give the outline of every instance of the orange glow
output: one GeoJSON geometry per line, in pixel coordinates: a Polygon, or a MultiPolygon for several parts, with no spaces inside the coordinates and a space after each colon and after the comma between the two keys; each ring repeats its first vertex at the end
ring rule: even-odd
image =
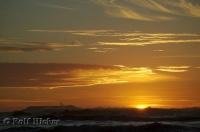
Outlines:
{"type": "Polygon", "coordinates": [[[143,110],[149,107],[151,107],[145,104],[139,104],[134,107],[140,110],[143,110]]]}
{"type": "Polygon", "coordinates": [[[97,69],[80,69],[74,70],[69,73],[62,72],[60,73],[48,73],[45,75],[66,75],[66,76],[70,74],[73,78],[70,81],[73,83],[65,83],[65,81],[69,81],[69,78],[62,78],[63,82],[56,83],[53,85],[59,85],[51,88],[54,89],[52,88],[69,87],[74,87],[89,86],[103,84],[117,84],[128,83],[141,82],[139,83],[146,82],[154,82],[164,80],[166,80],[175,79],[170,76],[167,76],[155,73],[151,68],[145,67],[129,67],[117,66],[118,69],[105,69],[101,68],[97,69]],[[76,82],[75,84],[72,82],[76,82]]]}

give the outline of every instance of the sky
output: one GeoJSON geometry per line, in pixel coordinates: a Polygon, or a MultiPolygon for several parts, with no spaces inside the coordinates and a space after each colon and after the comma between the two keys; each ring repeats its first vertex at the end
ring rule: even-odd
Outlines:
{"type": "Polygon", "coordinates": [[[59,102],[85,107],[136,107],[139,105],[143,105],[155,107],[189,107],[200,106],[199,88],[200,68],[200,6],[200,1],[196,0],[19,0],[15,1],[11,0],[0,0],[0,70],[1,74],[0,79],[0,110],[4,111],[23,108],[32,105],[59,105],[59,102]]]}

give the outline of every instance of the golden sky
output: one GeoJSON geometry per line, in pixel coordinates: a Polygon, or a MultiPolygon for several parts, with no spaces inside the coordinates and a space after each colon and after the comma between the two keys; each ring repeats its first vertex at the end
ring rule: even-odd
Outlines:
{"type": "Polygon", "coordinates": [[[83,107],[96,107],[100,106],[109,107],[141,107],[146,106],[167,108],[172,107],[178,108],[185,107],[194,107],[200,105],[199,91],[199,79],[200,67],[181,66],[173,66],[143,67],[129,67],[121,65],[106,66],[100,65],[72,64],[56,64],[16,63],[2,63],[0,66],[2,75],[0,79],[0,103],[2,109],[12,109],[20,108],[32,105],[57,105],[61,102],[66,105],[71,104],[83,107]]]}
{"type": "Polygon", "coordinates": [[[0,91],[0,107],[2,110],[11,110],[26,107],[32,105],[57,105],[61,102],[83,107],[96,107],[100,106],[113,107],[138,107],[142,108],[147,106],[158,107],[189,107],[200,106],[199,90],[200,56],[200,2],[196,0],[170,0],[166,1],[162,0],[20,0],[16,1],[10,0],[0,1],[0,91]]]}

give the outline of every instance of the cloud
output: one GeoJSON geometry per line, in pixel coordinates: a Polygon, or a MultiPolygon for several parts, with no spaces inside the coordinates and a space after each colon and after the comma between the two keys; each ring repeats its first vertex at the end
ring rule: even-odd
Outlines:
{"type": "Polygon", "coordinates": [[[142,83],[158,81],[171,79],[173,77],[155,73],[151,68],[145,67],[128,67],[119,65],[115,66],[102,66],[98,65],[64,64],[0,64],[1,72],[4,76],[0,78],[0,87],[8,87],[31,88],[47,88],[51,89],[64,87],[78,87],[98,85],[112,84],[135,83],[142,83]]]}
{"type": "Polygon", "coordinates": [[[76,30],[64,30],[46,29],[31,29],[26,31],[32,32],[36,32],[53,33],[69,33],[73,35],[84,36],[104,37],[133,37],[131,38],[124,38],[121,40],[136,40],[153,39],[155,38],[160,39],[164,39],[178,37],[200,37],[200,34],[196,33],[148,33],[137,31],[122,31],[110,29],[94,29],[76,30]]]}
{"type": "MultiPolygon", "coordinates": [[[[90,39],[94,42],[93,43],[97,43],[96,48],[100,49],[98,46],[142,46],[151,45],[170,44],[193,44],[200,43],[200,34],[196,33],[152,33],[136,31],[120,31],[116,30],[100,29],[95,29],[75,30],[53,30],[47,29],[49,30],[37,29],[28,30],[28,31],[33,32],[55,33],[68,33],[72,35],[86,37],[94,37],[94,39],[90,39]],[[103,38],[108,41],[98,41],[100,37],[104,37],[103,38]],[[113,43],[113,40],[117,40],[115,41],[113,43]]],[[[101,50],[97,50],[101,52],[108,51],[106,48],[106,50],[101,48],[102,49],[101,50]]],[[[90,49],[93,47],[89,47],[89,49],[93,50],[95,49],[90,49]]]]}
{"type": "MultiPolygon", "coordinates": [[[[190,0],[178,0],[180,1],[176,1],[176,4],[175,2],[174,6],[179,9],[177,9],[173,11],[174,14],[186,16],[196,17],[200,17],[200,7],[199,3],[195,3],[193,0],[193,2],[190,0]]],[[[172,6],[174,4],[170,3],[168,4],[172,6]]]]}
{"type": "Polygon", "coordinates": [[[160,40],[149,41],[145,42],[146,41],[138,42],[98,42],[99,45],[103,45],[114,46],[144,46],[148,45],[163,44],[170,44],[174,43],[172,44],[188,43],[200,43],[200,39],[196,40],[164,40],[166,41],[160,40]]]}
{"type": "Polygon", "coordinates": [[[147,43],[141,43],[127,42],[98,42],[99,45],[103,45],[114,46],[142,46],[147,43]]]}
{"type": "Polygon", "coordinates": [[[176,33],[148,33],[136,32],[130,33],[126,32],[128,33],[118,33],[119,37],[120,35],[120,40],[116,42],[111,42],[113,41],[107,42],[98,42],[99,45],[120,46],[141,46],[152,45],[169,44],[187,44],[196,43],[200,43],[200,34],[194,34],[178,33],[174,34],[176,33]]]}
{"type": "Polygon", "coordinates": [[[52,3],[42,2],[37,2],[36,4],[40,6],[54,9],[67,10],[67,11],[74,10],[74,8],[70,7],[69,8],[66,4],[66,6],[59,4],[52,4],[54,3],[50,4],[52,3]]]}
{"type": "Polygon", "coordinates": [[[156,49],[152,51],[156,52],[164,52],[166,50],[160,49],[156,49]]]}
{"type": "Polygon", "coordinates": [[[193,58],[198,59],[200,58],[200,56],[196,55],[167,55],[165,56],[157,56],[154,58],[165,58],[163,59],[168,58],[176,58],[181,59],[179,58],[190,59],[195,59],[193,58]]]}
{"type": "Polygon", "coordinates": [[[166,72],[170,72],[177,73],[184,72],[189,71],[187,70],[191,67],[189,66],[161,66],[159,67],[155,70],[166,72]]]}
{"type": "Polygon", "coordinates": [[[107,84],[114,84],[129,83],[148,82],[160,80],[164,79],[164,76],[158,75],[151,70],[150,68],[142,67],[134,67],[130,68],[126,67],[121,67],[115,66],[112,68],[92,68],[92,67],[88,69],[83,68],[75,69],[71,71],[67,72],[54,72],[44,73],[49,76],[55,75],[58,76],[62,75],[66,77],[67,75],[71,77],[69,78],[63,78],[61,79],[65,82],[61,83],[57,83],[57,85],[55,86],[50,87],[51,89],[55,88],[68,87],[76,87],[87,86],[107,84]]]}
{"type": "Polygon", "coordinates": [[[128,0],[124,1],[116,0],[91,0],[98,5],[103,7],[105,11],[105,13],[113,17],[123,18],[136,20],[147,21],[162,21],[169,20],[177,18],[176,16],[199,17],[200,17],[200,7],[199,3],[195,3],[194,1],[186,0],[177,0],[171,1],[173,0],[168,1],[160,0],[128,0]]]}
{"type": "Polygon", "coordinates": [[[110,32],[113,32],[115,30],[108,30],[100,29],[102,30],[97,30],[93,29],[95,30],[69,30],[65,32],[72,33],[73,35],[88,36],[104,36],[104,34],[106,34],[110,32]]]}
{"type": "Polygon", "coordinates": [[[91,47],[87,48],[87,49],[97,53],[106,53],[114,50],[114,48],[110,48],[100,47],[91,47]]]}
{"type": "Polygon", "coordinates": [[[79,30],[52,30],[46,29],[48,30],[40,29],[34,29],[30,30],[27,31],[31,32],[40,32],[55,33],[71,33],[72,35],[85,36],[108,36],[114,32],[114,30],[99,29],[95,29],[79,30]]]}
{"type": "Polygon", "coordinates": [[[72,47],[81,46],[81,44],[79,43],[66,44],[64,43],[48,42],[39,42],[35,41],[37,42],[31,41],[24,41],[9,39],[0,39],[0,51],[9,51],[13,52],[22,51],[53,51],[60,50],[66,47],[72,47]]]}
{"type": "Polygon", "coordinates": [[[111,16],[121,18],[133,19],[138,20],[149,21],[153,21],[153,19],[143,15],[143,14],[140,13],[136,11],[132,8],[132,9],[125,5],[124,5],[118,1],[112,0],[95,0],[92,2],[94,2],[99,5],[104,7],[105,11],[105,13],[111,16]]]}

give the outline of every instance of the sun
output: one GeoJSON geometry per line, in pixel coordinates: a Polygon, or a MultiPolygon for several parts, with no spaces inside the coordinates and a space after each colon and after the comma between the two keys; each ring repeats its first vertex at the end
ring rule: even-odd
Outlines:
{"type": "Polygon", "coordinates": [[[148,105],[144,104],[138,104],[140,105],[137,105],[134,107],[140,110],[143,110],[149,107],[148,105]]]}

